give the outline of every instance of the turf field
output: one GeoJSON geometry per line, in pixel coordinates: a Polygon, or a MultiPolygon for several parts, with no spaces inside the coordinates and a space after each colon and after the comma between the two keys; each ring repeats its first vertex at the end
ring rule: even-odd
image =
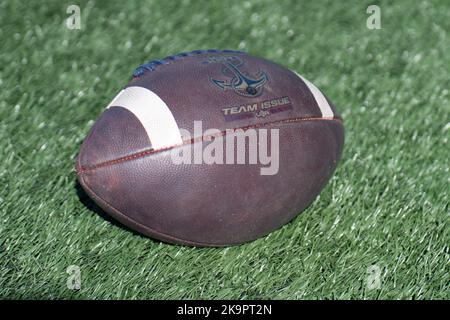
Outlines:
{"type": "Polygon", "coordinates": [[[448,1],[272,1],[100,1],[25,1],[1,0],[0,5],[0,298],[45,298],[220,299],[449,299],[449,242],[450,30],[450,6],[448,1]],[[144,62],[176,53],[197,49],[240,49],[275,61],[300,73],[320,87],[338,107],[345,121],[346,143],[343,158],[333,178],[318,199],[292,222],[266,237],[244,245],[224,249],[180,247],[157,242],[129,231],[107,217],[91,203],[75,182],[74,161],[80,145],[89,129],[107,104],[128,80],[135,67],[144,62]],[[71,30],[66,27],[67,6],[75,2],[81,8],[81,30],[71,30]],[[381,30],[367,29],[367,6],[375,3],[381,7],[381,30]],[[66,269],[72,265],[79,266],[81,274],[81,289],[74,290],[67,288],[73,276],[66,269]]]}

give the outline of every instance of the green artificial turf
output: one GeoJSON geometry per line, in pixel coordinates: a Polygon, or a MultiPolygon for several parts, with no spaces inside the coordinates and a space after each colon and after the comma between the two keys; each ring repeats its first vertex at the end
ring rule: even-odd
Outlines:
{"type": "Polygon", "coordinates": [[[0,298],[124,298],[143,299],[206,298],[255,299],[449,299],[449,247],[450,13],[448,1],[375,1],[381,8],[381,30],[371,30],[366,27],[368,1],[188,1],[76,1],[81,8],[82,30],[70,30],[65,26],[66,8],[73,1],[25,1],[1,0],[0,5],[0,298]],[[107,104],[128,80],[135,67],[149,60],[194,49],[238,49],[270,59],[297,71],[320,87],[337,106],[345,121],[346,141],[343,157],[335,175],[317,200],[292,222],[262,239],[243,245],[224,249],[183,247],[160,243],[126,230],[102,215],[76,187],[74,161],[80,145],[89,129],[107,104]],[[81,271],[81,290],[67,289],[67,267],[77,264],[81,271]],[[373,268],[380,271],[378,286],[369,283],[373,268]]]}

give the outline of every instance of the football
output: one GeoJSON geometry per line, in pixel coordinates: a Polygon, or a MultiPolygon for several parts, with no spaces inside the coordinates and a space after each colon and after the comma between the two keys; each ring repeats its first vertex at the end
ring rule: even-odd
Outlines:
{"type": "Polygon", "coordinates": [[[166,242],[195,246],[228,246],[247,242],[266,235],[290,221],[315,199],[333,174],[341,155],[344,142],[344,129],[342,120],[333,104],[316,86],[298,74],[275,63],[240,51],[228,50],[198,50],[151,61],[138,67],[134,72],[130,81],[109,104],[89,132],[80,149],[76,164],[78,181],[92,200],[112,217],[137,232],[166,242]]]}

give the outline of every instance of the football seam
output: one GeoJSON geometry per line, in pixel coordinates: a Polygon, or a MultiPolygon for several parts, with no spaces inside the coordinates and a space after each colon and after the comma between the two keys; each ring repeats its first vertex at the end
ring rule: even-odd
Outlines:
{"type": "Polygon", "coordinates": [[[137,67],[133,73],[133,78],[139,78],[144,75],[148,71],[155,71],[158,66],[170,64],[173,62],[178,61],[185,58],[203,54],[214,54],[227,53],[242,54],[246,54],[246,52],[237,50],[230,50],[226,49],[222,50],[214,49],[209,49],[205,50],[196,50],[188,52],[184,52],[169,56],[165,57],[166,58],[152,60],[148,62],[137,67]]]}
{"type": "MultiPolygon", "coordinates": [[[[341,123],[343,122],[342,118],[334,116],[336,117],[318,117],[296,118],[285,119],[281,120],[245,126],[243,127],[226,129],[218,133],[205,136],[202,136],[183,141],[183,143],[169,146],[158,149],[149,149],[136,153],[115,159],[106,161],[90,166],[83,166],[81,163],[81,159],[79,159],[76,171],[80,174],[101,168],[149,156],[157,153],[166,151],[189,144],[193,144],[202,141],[210,141],[218,137],[226,136],[229,132],[229,130],[245,130],[278,125],[283,124],[295,123],[305,121],[336,121],[341,123]]],[[[91,136],[90,134],[87,139],[91,136]]]]}

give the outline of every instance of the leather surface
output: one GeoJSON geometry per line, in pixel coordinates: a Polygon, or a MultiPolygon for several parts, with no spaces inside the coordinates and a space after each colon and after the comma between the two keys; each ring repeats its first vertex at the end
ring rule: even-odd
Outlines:
{"type": "MultiPolygon", "coordinates": [[[[174,164],[170,156],[171,150],[152,150],[149,140],[139,122],[123,108],[108,108],[95,124],[81,148],[77,163],[78,178],[82,186],[95,202],[111,215],[126,225],[144,234],[166,241],[183,244],[206,246],[220,246],[237,244],[255,239],[269,233],[289,221],[310,204],[323,188],[333,173],[341,156],[344,140],[344,129],[340,119],[321,119],[321,113],[314,98],[302,80],[293,73],[269,61],[240,53],[246,71],[251,72],[262,70],[267,73],[269,79],[260,96],[253,98],[239,96],[232,90],[221,90],[211,83],[212,78],[224,78],[220,63],[202,64],[208,54],[189,57],[160,67],[132,80],[129,85],[146,87],[156,93],[170,108],[180,128],[192,130],[194,120],[203,120],[203,130],[208,128],[227,129],[253,126],[279,130],[279,173],[272,176],[264,176],[260,174],[261,165],[174,164]],[[226,122],[221,111],[223,107],[267,100],[288,95],[292,103],[292,109],[262,118],[256,117],[226,122]]],[[[175,148],[191,148],[191,143],[187,141],[185,145],[175,148]]],[[[196,141],[204,146],[211,142],[196,141]]]]}
{"type": "Polygon", "coordinates": [[[105,110],[102,115],[95,124],[82,147],[79,154],[79,159],[80,165],[84,167],[100,163],[133,153],[151,148],[150,141],[144,129],[136,117],[124,108],[114,107],[105,110]]]}

